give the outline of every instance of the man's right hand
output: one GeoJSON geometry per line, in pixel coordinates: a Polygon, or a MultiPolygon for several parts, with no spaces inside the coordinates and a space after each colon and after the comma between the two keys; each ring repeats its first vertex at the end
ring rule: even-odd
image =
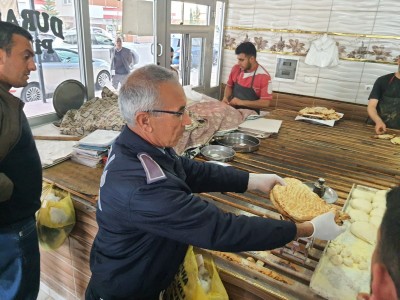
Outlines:
{"type": "Polygon", "coordinates": [[[328,212],[323,214],[316,217],[309,222],[314,226],[314,231],[311,237],[317,238],[323,240],[332,240],[345,231],[346,227],[344,226],[340,226],[336,224],[334,219],[336,214],[332,211],[328,212]]]}
{"type": "Polygon", "coordinates": [[[386,126],[384,122],[383,121],[380,121],[376,122],[375,126],[375,130],[376,134],[382,134],[386,132],[386,126]]]}
{"type": "Polygon", "coordinates": [[[228,104],[229,104],[229,102],[228,98],[224,97],[222,100],[223,103],[228,104]]]}

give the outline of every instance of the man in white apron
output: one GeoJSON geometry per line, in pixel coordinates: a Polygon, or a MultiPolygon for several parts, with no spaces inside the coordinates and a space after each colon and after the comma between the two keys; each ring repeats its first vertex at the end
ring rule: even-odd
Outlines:
{"type": "Polygon", "coordinates": [[[235,51],[238,62],[232,69],[227,83],[222,101],[236,108],[245,108],[255,110],[258,114],[260,110],[268,107],[272,98],[272,90],[271,77],[265,68],[258,64],[256,58],[257,52],[255,46],[250,42],[244,42],[237,47],[235,51]]]}
{"type": "Polygon", "coordinates": [[[371,124],[375,124],[375,130],[377,134],[381,134],[385,132],[387,127],[389,128],[400,129],[400,56],[397,61],[399,66],[397,72],[388,74],[380,77],[375,82],[369,98],[368,108],[367,109],[369,117],[367,123],[371,124]]]}

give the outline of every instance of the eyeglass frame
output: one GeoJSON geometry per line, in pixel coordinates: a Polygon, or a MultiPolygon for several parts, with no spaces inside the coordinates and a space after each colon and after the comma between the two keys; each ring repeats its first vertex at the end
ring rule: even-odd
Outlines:
{"type": "Polygon", "coordinates": [[[176,116],[182,119],[184,114],[187,113],[189,116],[190,114],[190,113],[187,108],[188,107],[185,107],[179,111],[161,110],[149,110],[145,112],[150,113],[162,113],[171,114],[176,116]]]}

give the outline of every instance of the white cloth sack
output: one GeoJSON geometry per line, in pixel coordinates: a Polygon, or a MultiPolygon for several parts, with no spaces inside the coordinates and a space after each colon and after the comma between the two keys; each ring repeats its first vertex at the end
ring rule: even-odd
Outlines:
{"type": "Polygon", "coordinates": [[[325,33],[323,36],[311,42],[311,45],[305,59],[305,63],[309,65],[314,65],[320,67],[330,67],[335,66],[339,64],[339,52],[336,43],[333,38],[327,36],[325,33]]]}

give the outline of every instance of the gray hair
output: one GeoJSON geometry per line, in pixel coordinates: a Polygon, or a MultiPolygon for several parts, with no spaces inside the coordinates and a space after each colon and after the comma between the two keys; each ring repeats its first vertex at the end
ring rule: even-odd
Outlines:
{"type": "Polygon", "coordinates": [[[134,71],[127,79],[120,89],[119,98],[119,108],[122,115],[127,124],[133,126],[135,125],[135,116],[137,112],[149,111],[157,108],[160,109],[161,101],[159,91],[159,85],[164,82],[170,82],[180,84],[176,77],[175,73],[163,67],[155,65],[147,65],[134,71]]]}

